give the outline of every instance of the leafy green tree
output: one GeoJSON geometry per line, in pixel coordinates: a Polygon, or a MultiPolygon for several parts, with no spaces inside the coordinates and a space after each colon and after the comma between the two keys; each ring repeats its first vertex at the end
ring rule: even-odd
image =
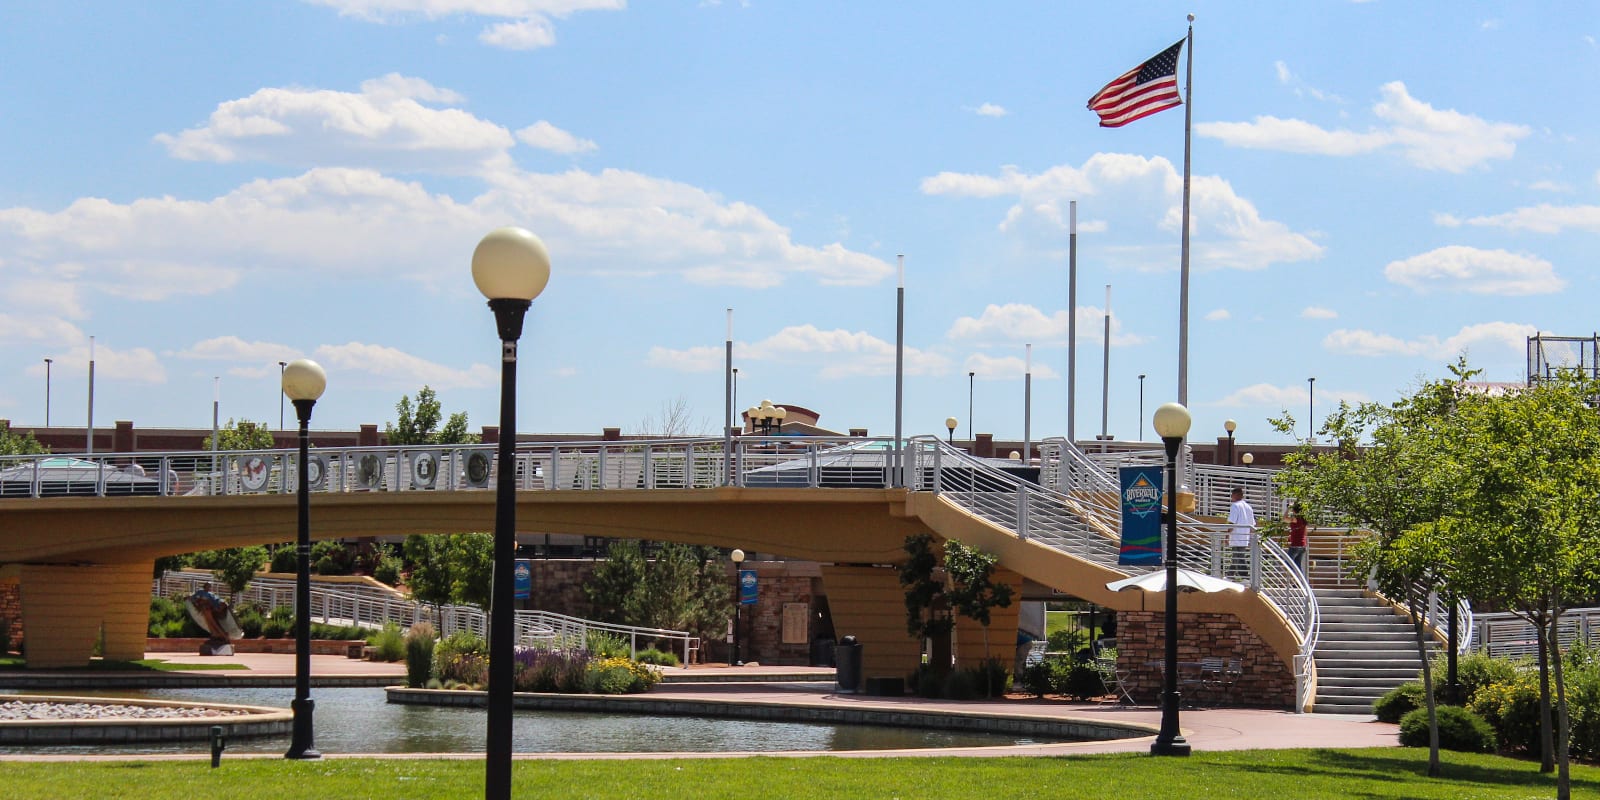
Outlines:
{"type": "MultiPolygon", "coordinates": [[[[1316,450],[1308,442],[1285,457],[1285,467],[1276,478],[1286,494],[1301,501],[1314,522],[1367,528],[1375,534],[1358,546],[1354,562],[1357,573],[1371,574],[1384,594],[1401,602],[1411,613],[1415,642],[1424,665],[1423,680],[1430,723],[1436,722],[1434,683],[1427,651],[1428,633],[1424,624],[1428,594],[1448,587],[1442,561],[1430,557],[1429,541],[1403,539],[1409,531],[1441,519],[1450,500],[1451,477],[1438,455],[1456,410],[1466,396],[1462,385],[1475,374],[1463,361],[1452,366],[1452,378],[1423,384],[1413,395],[1391,404],[1366,403],[1353,407],[1343,403],[1321,425],[1322,440],[1335,443],[1333,450],[1316,450]]],[[[1429,776],[1440,774],[1437,727],[1431,723],[1429,776]]],[[[1286,416],[1273,423],[1286,432],[1292,432],[1293,421],[1286,416]]]]}
{"type": "Polygon", "coordinates": [[[49,452],[47,448],[37,441],[32,430],[20,434],[13,431],[7,423],[0,422],[0,455],[20,455],[43,454],[49,452]]]}
{"type": "Polygon", "coordinates": [[[243,592],[256,573],[269,558],[266,548],[259,546],[248,546],[199,552],[192,555],[189,562],[195,567],[211,570],[218,580],[228,587],[232,600],[236,600],[239,593],[243,592]]]}
{"type": "Polygon", "coordinates": [[[954,626],[945,578],[941,573],[939,554],[935,551],[933,537],[927,534],[915,534],[906,538],[903,547],[908,556],[898,569],[899,582],[904,589],[908,633],[929,642],[929,670],[932,675],[941,676],[948,672],[951,661],[950,636],[954,626]]]}
{"type": "Polygon", "coordinates": [[[606,560],[597,565],[582,587],[598,620],[627,625],[689,631],[703,638],[715,637],[732,611],[732,591],[726,580],[723,555],[716,548],[663,542],[654,558],[646,558],[641,543],[633,540],[618,540],[610,546],[606,560]]]}
{"type": "MultiPolygon", "coordinates": [[[[996,555],[965,545],[954,538],[944,544],[944,557],[951,584],[948,594],[952,605],[957,612],[983,626],[985,660],[990,652],[988,633],[993,608],[1009,607],[1012,601],[1012,587],[1008,584],[994,582],[993,575],[997,561],[996,555]]],[[[986,697],[992,690],[992,681],[985,681],[986,697]]]]}
{"type": "Polygon", "coordinates": [[[493,535],[489,533],[465,533],[448,536],[448,557],[453,566],[451,578],[451,593],[456,602],[476,605],[487,610],[491,605],[493,562],[493,535]]]}
{"type": "MultiPolygon", "coordinates": [[[[226,425],[220,428],[217,437],[219,450],[257,450],[272,449],[276,444],[270,429],[260,424],[245,419],[235,420],[229,419],[226,425]]],[[[212,437],[206,436],[202,444],[202,449],[209,451],[212,447],[212,437]]]]}
{"type": "Polygon", "coordinates": [[[454,603],[475,605],[488,609],[492,579],[492,535],[485,533],[464,534],[415,534],[407,536],[402,545],[404,560],[411,565],[406,584],[415,600],[439,606],[454,603]]]}
{"type": "Polygon", "coordinates": [[[464,411],[451,414],[446,420],[443,416],[442,407],[433,389],[426,385],[418,391],[414,403],[411,397],[403,395],[396,406],[397,422],[384,426],[389,445],[449,444],[477,443],[480,437],[467,432],[468,419],[464,411]],[[441,429],[440,423],[443,418],[444,424],[441,429]]]}
{"type": "Polygon", "coordinates": [[[1460,406],[1441,455],[1450,474],[1452,494],[1447,513],[1427,531],[1440,541],[1438,549],[1456,582],[1475,596],[1506,608],[1535,626],[1538,642],[1542,771],[1558,770],[1558,798],[1570,797],[1569,754],[1570,726],[1560,645],[1556,634],[1563,611],[1600,590],[1600,510],[1593,499],[1600,494],[1600,418],[1592,402],[1600,393],[1600,384],[1574,372],[1502,397],[1481,397],[1460,406]],[[1552,730],[1552,681],[1556,729],[1552,730]]]}

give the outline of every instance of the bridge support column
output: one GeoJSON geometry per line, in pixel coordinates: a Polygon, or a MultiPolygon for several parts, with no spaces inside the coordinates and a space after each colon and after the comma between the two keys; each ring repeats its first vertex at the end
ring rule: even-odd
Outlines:
{"type": "Polygon", "coordinates": [[[88,664],[103,626],[104,634],[103,656],[109,659],[130,660],[143,659],[148,629],[152,561],[128,564],[80,566],[23,565],[20,570],[20,590],[27,665],[29,669],[75,667],[88,664]]]}
{"type": "Polygon", "coordinates": [[[886,677],[903,678],[914,672],[920,663],[922,643],[906,632],[905,590],[900,586],[897,569],[887,567],[847,566],[822,565],[821,570],[834,628],[837,636],[854,635],[863,647],[862,678],[886,677]]]}
{"type": "Polygon", "coordinates": [[[959,668],[980,667],[988,657],[997,659],[1011,672],[1016,656],[1017,631],[1020,616],[1023,578],[1019,573],[997,566],[991,578],[994,583],[1010,585],[1012,592],[1012,601],[1009,607],[990,609],[991,621],[987,632],[988,650],[984,649],[985,635],[984,626],[959,614],[954,614],[956,663],[959,668]]]}

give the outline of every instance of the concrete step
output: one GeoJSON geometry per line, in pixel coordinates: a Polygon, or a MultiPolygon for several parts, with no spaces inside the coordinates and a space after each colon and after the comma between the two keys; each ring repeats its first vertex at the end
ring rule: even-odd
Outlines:
{"type": "Polygon", "coordinates": [[[1408,670],[1413,674],[1422,667],[1420,662],[1413,659],[1409,660],[1392,658],[1380,659],[1358,658],[1337,658],[1325,657],[1319,653],[1316,659],[1316,663],[1319,675],[1329,670],[1350,669],[1371,669],[1408,670]]]}
{"type": "Polygon", "coordinates": [[[1313,713],[1358,715],[1373,716],[1372,705],[1352,702],[1348,703],[1330,700],[1325,702],[1319,697],[1313,706],[1313,713]]]}
{"type": "Polygon", "coordinates": [[[1348,673],[1338,674],[1324,674],[1319,668],[1317,688],[1320,693],[1336,687],[1343,689],[1359,688],[1365,691],[1377,691],[1380,695],[1415,677],[1415,673],[1403,674],[1397,678],[1392,676],[1366,676],[1348,673]]]}
{"type": "Polygon", "coordinates": [[[1357,703],[1364,702],[1369,705],[1387,693],[1388,689],[1376,690],[1370,687],[1324,687],[1319,683],[1317,695],[1318,702],[1325,699],[1342,702],[1357,703]]]}
{"type": "Polygon", "coordinates": [[[1356,619],[1354,620],[1337,620],[1333,621],[1323,620],[1320,630],[1322,638],[1327,638],[1330,634],[1354,638],[1363,633],[1385,633],[1398,632],[1415,636],[1409,624],[1400,625],[1380,619],[1356,619]]]}

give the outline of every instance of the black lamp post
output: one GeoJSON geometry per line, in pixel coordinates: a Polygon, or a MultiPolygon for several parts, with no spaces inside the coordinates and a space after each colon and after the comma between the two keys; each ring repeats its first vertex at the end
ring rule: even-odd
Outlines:
{"type": "Polygon", "coordinates": [[[492,559],[493,567],[489,630],[488,711],[486,753],[485,794],[486,800],[507,800],[511,797],[514,652],[515,624],[515,443],[516,353],[526,311],[548,283],[550,268],[548,254],[541,240],[528,230],[506,226],[490,232],[479,243],[472,256],[472,277],[494,314],[502,348],[502,365],[499,438],[497,450],[495,518],[492,559]]]}
{"type": "Polygon", "coordinates": [[[949,442],[953,447],[953,438],[954,432],[958,426],[959,422],[954,416],[946,418],[945,422],[949,435],[949,442]]]}
{"type": "Polygon", "coordinates": [[[296,555],[297,567],[295,593],[295,697],[291,704],[293,715],[291,746],[284,756],[291,759],[316,759],[322,756],[314,747],[313,719],[314,703],[310,697],[310,559],[309,502],[309,425],[314,405],[326,387],[326,373],[316,362],[306,359],[297,359],[280,371],[282,394],[292,400],[298,419],[298,450],[297,472],[298,514],[296,555]]]}
{"type": "Polygon", "coordinates": [[[730,666],[744,666],[739,653],[739,642],[742,602],[740,579],[741,565],[745,558],[745,552],[737,548],[731,551],[730,556],[733,566],[733,599],[735,612],[732,636],[730,666]]]}
{"type": "Polygon", "coordinates": [[[1232,419],[1227,419],[1224,424],[1228,442],[1227,451],[1227,465],[1231,467],[1235,465],[1235,448],[1234,435],[1237,428],[1237,422],[1232,419]]]}
{"type": "Polygon", "coordinates": [[[50,427],[50,404],[51,366],[53,362],[53,358],[43,358],[46,369],[45,427],[50,427]]]}
{"type": "Polygon", "coordinates": [[[1166,403],[1153,414],[1153,426],[1164,445],[1166,457],[1166,486],[1167,502],[1165,511],[1166,545],[1164,558],[1166,571],[1164,687],[1161,725],[1156,739],[1151,746],[1152,755],[1189,756],[1191,748],[1180,732],[1179,720],[1178,661],[1178,609],[1177,506],[1178,496],[1176,462],[1178,454],[1191,423],[1191,416],[1185,407],[1178,403],[1166,403]]]}

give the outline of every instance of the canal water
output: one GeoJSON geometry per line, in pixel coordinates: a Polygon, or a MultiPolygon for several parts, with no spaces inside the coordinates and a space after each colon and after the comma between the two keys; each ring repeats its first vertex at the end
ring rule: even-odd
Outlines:
{"type": "MultiPolygon", "coordinates": [[[[1011,735],[861,725],[798,723],[687,717],[519,710],[514,715],[513,750],[526,753],[739,752],[832,751],[1025,745],[1061,741],[1011,735]]],[[[314,688],[315,747],[325,753],[479,753],[485,749],[486,717],[483,709],[388,704],[383,688],[314,688]]],[[[72,691],[73,696],[143,698],[289,708],[293,688],[231,688],[227,689],[158,689],[115,691],[72,691]]],[[[32,747],[0,747],[0,754],[144,754],[209,752],[207,741],[32,747]]],[[[290,738],[286,735],[236,738],[228,742],[227,753],[282,753],[290,738]]]]}

